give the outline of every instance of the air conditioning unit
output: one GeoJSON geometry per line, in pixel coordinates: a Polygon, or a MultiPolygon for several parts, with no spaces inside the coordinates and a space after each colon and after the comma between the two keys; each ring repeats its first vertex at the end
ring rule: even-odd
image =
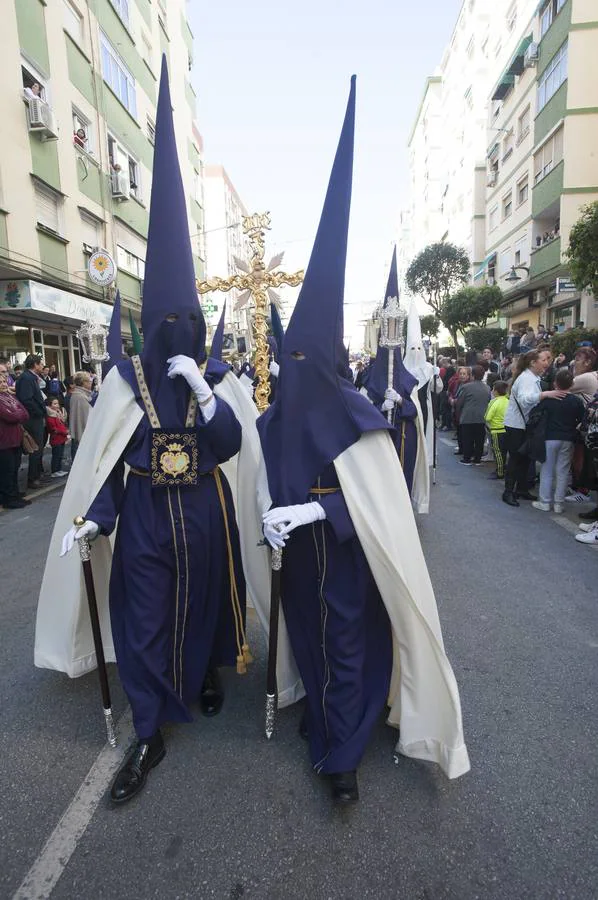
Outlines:
{"type": "Polygon", "coordinates": [[[530,68],[535,67],[539,59],[539,43],[531,42],[525,52],[524,57],[524,68],[530,68]]]}
{"type": "Polygon", "coordinates": [[[52,109],[45,101],[39,98],[30,98],[28,101],[28,130],[31,132],[36,132],[40,134],[43,140],[50,140],[58,138],[58,131],[55,123],[52,109]]]}
{"type": "Polygon", "coordinates": [[[129,199],[130,193],[129,181],[127,175],[123,172],[112,172],[110,177],[111,181],[112,198],[121,201],[129,199]]]}

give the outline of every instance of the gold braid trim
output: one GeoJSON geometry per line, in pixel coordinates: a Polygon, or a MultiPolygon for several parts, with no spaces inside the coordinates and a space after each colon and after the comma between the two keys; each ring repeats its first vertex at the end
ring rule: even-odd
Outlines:
{"type": "Polygon", "coordinates": [[[405,433],[406,425],[404,419],[402,423],[401,434],[401,445],[400,462],[403,469],[404,467],[405,440],[405,433]]]}
{"type": "Polygon", "coordinates": [[[234,562],[227,511],[220,471],[218,467],[213,470],[216,483],[218,495],[221,506],[225,528],[229,567],[229,577],[231,588],[231,602],[235,624],[237,648],[237,674],[246,674],[248,664],[254,661],[250,652],[245,633],[243,621],[243,616],[239,599],[234,568],[234,562]]]}

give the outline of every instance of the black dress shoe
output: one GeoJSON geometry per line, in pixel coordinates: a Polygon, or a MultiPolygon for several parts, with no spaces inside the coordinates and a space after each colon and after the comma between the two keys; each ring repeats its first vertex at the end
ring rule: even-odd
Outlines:
{"type": "Polygon", "coordinates": [[[123,803],[131,799],[142,790],[145,784],[149,771],[160,763],[164,758],[166,751],[161,733],[158,731],[150,740],[139,740],[128,754],[120,768],[113,782],[110,793],[111,799],[114,803],[123,803]]]}
{"type": "Polygon", "coordinates": [[[218,714],[223,706],[224,698],[224,694],[219,673],[217,668],[209,668],[206,673],[200,696],[201,710],[204,716],[208,717],[212,717],[218,714]]]}
{"type": "Polygon", "coordinates": [[[598,507],[597,507],[587,512],[583,512],[578,514],[579,518],[583,520],[591,521],[598,520],[598,507]]]}
{"type": "Polygon", "coordinates": [[[502,495],[502,500],[508,505],[515,507],[519,507],[520,505],[518,501],[514,492],[512,491],[505,490],[502,495]]]}
{"type": "Polygon", "coordinates": [[[334,773],[330,775],[333,799],[337,804],[347,805],[355,803],[359,800],[359,796],[356,771],[334,773]]]}
{"type": "Polygon", "coordinates": [[[535,501],[538,499],[536,495],[533,494],[529,491],[516,491],[516,497],[522,499],[530,501],[535,501]]]}

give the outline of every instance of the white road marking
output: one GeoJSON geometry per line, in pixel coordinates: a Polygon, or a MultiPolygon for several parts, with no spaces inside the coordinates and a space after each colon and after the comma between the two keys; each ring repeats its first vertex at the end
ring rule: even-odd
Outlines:
{"type": "Polygon", "coordinates": [[[120,765],[129,746],[134,737],[131,713],[129,709],[117,723],[119,743],[118,749],[112,749],[107,743],[98,755],[82,784],[14,895],[12,900],[48,900],[90,822],[101,799],[120,765]]]}

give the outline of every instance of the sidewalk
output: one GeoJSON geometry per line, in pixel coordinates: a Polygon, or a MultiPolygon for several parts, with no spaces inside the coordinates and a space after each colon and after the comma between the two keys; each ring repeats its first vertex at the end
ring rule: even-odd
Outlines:
{"type": "MultiPolygon", "coordinates": [[[[26,499],[33,501],[40,497],[65,485],[67,478],[65,477],[54,479],[50,477],[51,471],[51,448],[48,444],[44,449],[43,460],[43,473],[41,479],[41,486],[37,489],[27,489],[28,456],[23,453],[19,475],[19,490],[26,493],[26,499]]],[[[70,441],[65,451],[65,455],[63,467],[64,471],[70,471],[70,441]]]]}

